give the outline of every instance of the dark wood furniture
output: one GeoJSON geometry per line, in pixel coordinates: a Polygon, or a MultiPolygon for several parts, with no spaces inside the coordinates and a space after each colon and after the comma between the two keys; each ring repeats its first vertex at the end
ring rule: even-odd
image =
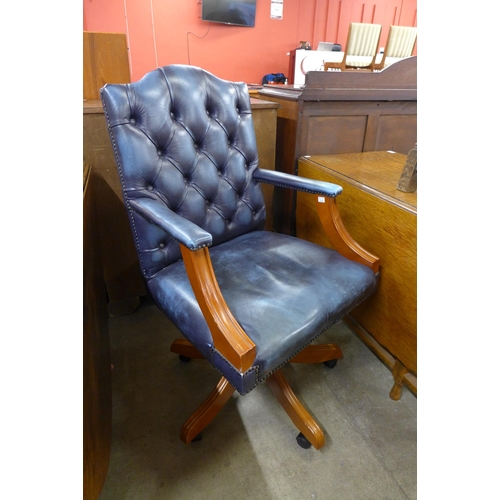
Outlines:
{"type": "Polygon", "coordinates": [[[90,166],[84,163],[83,182],[83,496],[84,500],[94,500],[98,498],[106,477],[109,462],[111,445],[111,371],[109,337],[106,306],[106,293],[99,240],[98,217],[96,210],[97,185],[95,182],[96,174],[90,166]]]}
{"type": "MultiPolygon", "coordinates": [[[[337,199],[340,214],[347,230],[357,242],[380,258],[380,283],[378,292],[349,315],[345,321],[393,372],[395,382],[390,394],[393,399],[399,399],[403,383],[416,395],[417,389],[417,324],[416,267],[417,192],[403,192],[397,189],[397,184],[406,161],[406,155],[387,152],[367,152],[362,153],[331,155],[317,155],[299,159],[298,172],[300,176],[336,183],[343,187],[343,192],[337,199]]],[[[322,226],[317,219],[316,205],[310,197],[299,192],[297,199],[297,236],[327,246],[332,245],[322,226]]]]}
{"type": "Polygon", "coordinates": [[[118,179],[114,172],[114,159],[104,119],[99,93],[100,88],[107,83],[131,83],[126,34],[119,33],[87,32],[83,31],[83,89],[84,107],[83,156],[85,161],[92,165],[95,173],[96,193],[96,209],[99,214],[99,228],[103,259],[104,273],[109,303],[108,307],[110,315],[130,313],[138,306],[140,296],[145,294],[145,288],[140,275],[131,235],[127,234],[119,235],[121,240],[119,248],[116,241],[114,228],[128,225],[128,220],[124,212],[118,179]]]}
{"type": "MultiPolygon", "coordinates": [[[[393,64],[381,72],[333,72],[315,71],[307,74],[305,86],[288,85],[278,86],[265,85],[259,92],[259,98],[279,103],[277,130],[276,170],[297,174],[298,158],[305,155],[348,153],[391,150],[405,155],[417,143],[417,57],[412,57],[393,64]]],[[[281,232],[294,234],[295,195],[277,188],[274,218],[274,228],[281,232]]]]}
{"type": "MultiPolygon", "coordinates": [[[[83,152],[84,160],[91,164],[98,174],[98,199],[100,231],[103,254],[104,270],[108,296],[108,310],[111,317],[130,313],[139,305],[140,297],[146,295],[145,285],[141,274],[128,219],[123,202],[120,182],[100,100],[83,100],[83,152]]],[[[274,170],[278,105],[274,102],[267,102],[260,99],[250,98],[261,168],[274,170]]],[[[267,226],[268,230],[273,227],[272,215],[273,185],[263,186],[268,216],[267,226]]]]}

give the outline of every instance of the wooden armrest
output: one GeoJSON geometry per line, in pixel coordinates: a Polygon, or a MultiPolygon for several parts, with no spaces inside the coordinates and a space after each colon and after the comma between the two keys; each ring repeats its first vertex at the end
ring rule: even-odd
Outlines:
{"type": "Polygon", "coordinates": [[[246,334],[232,314],[221,293],[212,265],[208,248],[203,248],[196,250],[190,250],[181,243],[180,248],[188,276],[196,298],[212,334],[215,348],[240,372],[244,372],[251,367],[256,355],[256,348],[254,343],[246,334]]]}
{"type": "Polygon", "coordinates": [[[335,249],[342,255],[347,258],[365,265],[371,268],[374,272],[378,272],[379,268],[379,258],[367,251],[353,239],[346,229],[341,219],[337,203],[335,198],[331,198],[319,196],[317,198],[317,210],[319,217],[327,235],[335,249]]]}

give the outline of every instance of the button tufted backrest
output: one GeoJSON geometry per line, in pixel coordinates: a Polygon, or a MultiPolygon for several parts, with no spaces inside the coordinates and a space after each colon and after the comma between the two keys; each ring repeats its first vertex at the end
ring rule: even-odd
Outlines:
{"type": "Polygon", "coordinates": [[[143,197],[153,198],[210,233],[216,245],[250,231],[263,228],[265,223],[265,204],[260,186],[251,177],[258,164],[258,156],[247,85],[223,80],[197,67],[180,65],[170,65],[148,73],[139,81],[129,84],[109,84],[101,89],[101,96],[118,167],[124,196],[144,277],[149,278],[169,264],[180,259],[179,244],[166,233],[130,209],[127,201],[143,197]]]}

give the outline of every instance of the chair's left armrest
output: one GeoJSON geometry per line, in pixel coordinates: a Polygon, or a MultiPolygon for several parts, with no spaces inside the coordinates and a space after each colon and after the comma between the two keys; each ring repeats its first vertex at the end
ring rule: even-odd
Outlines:
{"type": "Polygon", "coordinates": [[[256,355],[256,347],[233,316],[222,295],[212,265],[208,247],[213,243],[211,234],[169,209],[164,203],[152,198],[143,197],[127,200],[130,207],[158,227],[167,232],[181,244],[180,248],[188,277],[195,295],[212,334],[215,347],[236,369],[243,373],[251,367],[256,355]]]}
{"type": "Polygon", "coordinates": [[[154,224],[161,229],[165,231],[182,244],[191,250],[195,250],[212,245],[212,235],[198,226],[169,209],[164,203],[152,198],[143,197],[128,200],[128,203],[132,209],[154,224]]]}
{"type": "Polygon", "coordinates": [[[251,367],[256,356],[256,347],[231,312],[220,290],[210,257],[209,249],[205,247],[193,251],[182,245],[180,247],[187,274],[201,310],[211,331],[215,347],[226,359],[232,366],[242,374],[251,367]]]}
{"type": "Polygon", "coordinates": [[[260,169],[256,169],[253,175],[253,179],[260,182],[271,184],[275,186],[287,188],[330,197],[335,197],[342,192],[342,187],[332,183],[301,177],[294,175],[271,170],[260,169]]]}

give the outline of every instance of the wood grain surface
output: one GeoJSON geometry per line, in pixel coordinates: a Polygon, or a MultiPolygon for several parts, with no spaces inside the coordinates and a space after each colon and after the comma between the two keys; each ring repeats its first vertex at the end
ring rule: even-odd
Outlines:
{"type": "MultiPolygon", "coordinates": [[[[406,159],[406,155],[384,152],[303,157],[299,161],[299,175],[340,184],[344,192],[338,197],[337,201],[344,225],[355,240],[380,258],[380,284],[378,292],[350,314],[384,347],[409,370],[416,374],[417,366],[417,194],[400,192],[396,186],[406,159]]],[[[297,199],[297,236],[327,246],[332,247],[318,219],[315,197],[300,192],[297,199]]]]}

